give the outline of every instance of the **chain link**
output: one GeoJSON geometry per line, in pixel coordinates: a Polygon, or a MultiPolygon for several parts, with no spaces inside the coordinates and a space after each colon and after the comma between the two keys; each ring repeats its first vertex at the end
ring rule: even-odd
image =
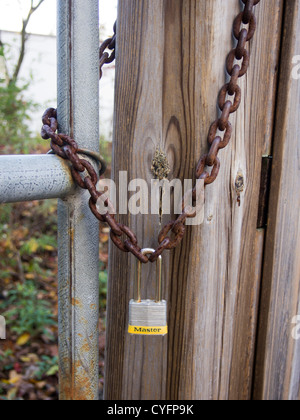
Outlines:
{"type": "MultiPolygon", "coordinates": [[[[51,147],[55,154],[70,161],[72,165],[71,171],[75,182],[82,188],[88,190],[91,196],[89,203],[90,209],[98,220],[109,225],[111,230],[110,235],[112,241],[121,251],[132,254],[143,263],[155,262],[164,251],[176,248],[181,242],[185,233],[185,223],[187,219],[195,217],[195,213],[190,210],[189,206],[185,206],[185,197],[182,203],[182,214],[175,220],[165,225],[159,234],[158,241],[159,245],[154,253],[148,257],[142,253],[142,249],[138,244],[137,237],[130,228],[116,221],[112,204],[105,194],[97,190],[98,175],[91,164],[86,160],[79,157],[79,147],[75,140],[64,134],[56,134],[58,127],[56,109],[49,108],[43,116],[42,139],[51,139],[51,147]],[[97,208],[99,197],[103,201],[108,210],[106,214],[100,214],[97,208]]],[[[245,45],[253,38],[257,24],[253,9],[261,0],[242,0],[245,6],[243,11],[235,18],[233,25],[233,33],[238,45],[229,54],[226,61],[226,68],[231,80],[221,88],[219,95],[218,103],[221,114],[219,118],[211,124],[208,136],[209,151],[200,157],[196,170],[196,179],[203,179],[205,186],[212,184],[217,178],[220,170],[220,161],[218,157],[219,151],[227,146],[231,140],[233,129],[228,117],[237,111],[241,103],[241,89],[238,84],[238,79],[246,74],[249,67],[250,57],[245,45]],[[217,135],[218,130],[223,136],[217,135]],[[240,64],[234,62],[243,60],[240,64]],[[244,28],[245,24],[249,29],[244,28]],[[212,168],[210,172],[207,168],[212,168]]],[[[113,36],[104,41],[100,48],[100,55],[99,59],[101,80],[103,66],[113,62],[115,58],[116,40],[117,32],[115,23],[113,36]],[[106,49],[111,50],[109,54],[106,49]]],[[[196,200],[196,186],[191,192],[194,200],[196,200]]]]}
{"type": "Polygon", "coordinates": [[[113,28],[114,32],[114,35],[110,38],[106,39],[101,45],[99,51],[99,60],[100,74],[100,78],[101,80],[103,74],[103,70],[102,70],[104,65],[112,63],[115,59],[116,38],[117,34],[117,23],[116,21],[113,28]],[[113,52],[110,53],[106,51],[107,49],[113,52]]]}

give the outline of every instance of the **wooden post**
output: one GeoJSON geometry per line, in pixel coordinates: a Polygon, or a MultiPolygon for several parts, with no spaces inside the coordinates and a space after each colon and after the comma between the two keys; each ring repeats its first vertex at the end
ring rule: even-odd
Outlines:
{"type": "MultiPolygon", "coordinates": [[[[270,151],[274,113],[282,11],[282,0],[274,0],[270,3],[262,1],[256,9],[259,24],[255,38],[251,45],[251,63],[247,77],[241,80],[243,101],[237,115],[231,119],[236,132],[231,143],[220,155],[222,167],[218,180],[206,190],[205,223],[200,227],[188,228],[183,244],[173,252],[164,255],[165,296],[169,306],[169,336],[162,338],[138,338],[127,335],[128,304],[133,292],[134,258],[111,248],[110,277],[107,320],[107,348],[105,398],[111,399],[249,399],[251,395],[253,365],[264,238],[264,231],[256,231],[262,156],[270,151]],[[243,176],[245,187],[238,207],[235,183],[238,173],[243,176]]],[[[207,136],[210,125],[216,118],[216,107],[218,92],[225,82],[224,64],[228,53],[232,48],[232,23],[240,8],[238,0],[120,0],[119,4],[114,163],[113,173],[117,180],[120,170],[127,170],[129,179],[142,178],[150,182],[152,176],[150,168],[156,147],[160,146],[167,154],[172,170],[170,178],[190,179],[194,177],[195,167],[200,156],[207,148],[207,136]]],[[[160,225],[157,216],[118,217],[138,232],[138,240],[144,247],[155,246],[160,225]]],[[[145,285],[154,268],[148,265],[142,274],[145,285]]]]}
{"type": "Polygon", "coordinates": [[[296,340],[293,331],[297,327],[293,322],[293,318],[300,314],[300,266],[299,262],[300,244],[300,220],[299,216],[300,200],[300,181],[299,158],[300,154],[299,133],[300,109],[300,86],[299,73],[292,59],[300,53],[300,4],[298,0],[285,1],[285,15],[282,50],[280,79],[277,103],[277,111],[274,138],[274,157],[268,229],[267,235],[262,290],[259,336],[258,344],[254,395],[255,399],[274,400],[300,400],[300,340],[296,340]]]}

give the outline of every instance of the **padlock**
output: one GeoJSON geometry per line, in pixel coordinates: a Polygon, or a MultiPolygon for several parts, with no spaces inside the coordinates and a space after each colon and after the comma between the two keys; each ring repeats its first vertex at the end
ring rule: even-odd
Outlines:
{"type": "MultiPolygon", "coordinates": [[[[156,299],[152,300],[148,299],[143,301],[141,298],[141,269],[142,265],[140,261],[138,261],[135,282],[135,299],[130,300],[129,309],[129,324],[128,333],[136,335],[142,335],[163,336],[168,333],[167,318],[167,302],[162,299],[162,257],[160,256],[157,261],[156,268],[156,299]]],[[[147,248],[142,250],[143,255],[149,255],[154,253],[156,251],[147,248]]]]}

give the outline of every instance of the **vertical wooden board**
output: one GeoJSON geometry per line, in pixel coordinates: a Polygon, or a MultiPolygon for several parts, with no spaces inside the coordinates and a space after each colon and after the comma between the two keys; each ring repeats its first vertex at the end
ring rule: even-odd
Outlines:
{"type": "MultiPolygon", "coordinates": [[[[115,133],[114,152],[114,176],[118,177],[119,171],[128,171],[128,181],[138,178],[145,180],[149,186],[153,176],[151,172],[152,161],[157,147],[162,147],[162,78],[164,38],[163,3],[159,0],[121,0],[119,4],[118,33],[123,35],[118,38],[115,133]]],[[[140,337],[127,334],[129,300],[133,297],[136,262],[135,258],[113,249],[111,253],[108,311],[108,336],[106,364],[106,399],[158,399],[165,398],[165,390],[167,337],[140,337]]],[[[122,221],[136,232],[140,244],[145,248],[157,247],[157,239],[160,228],[159,217],[154,215],[123,216],[122,221]]],[[[153,298],[155,289],[155,265],[143,266],[142,278],[143,284],[143,298],[153,298]]],[[[164,267],[164,278],[169,270],[165,262],[164,267]]]]}
{"type": "MultiPolygon", "coordinates": [[[[201,108],[195,106],[200,104],[200,94],[195,83],[197,71],[197,41],[195,37],[196,27],[199,23],[200,16],[196,1],[164,1],[165,31],[165,38],[163,100],[163,130],[166,148],[172,171],[169,178],[188,179],[194,179],[196,160],[195,143],[200,140],[199,134],[196,130],[196,120],[201,108]]],[[[188,276],[189,266],[194,266],[197,262],[189,260],[189,249],[184,245],[191,234],[191,229],[187,229],[185,242],[173,252],[165,257],[169,259],[169,280],[168,284],[169,296],[169,326],[168,349],[167,399],[177,399],[171,390],[178,387],[181,380],[180,373],[182,368],[186,369],[186,376],[190,375],[191,364],[186,364],[183,368],[184,357],[181,338],[186,328],[185,308],[187,293],[187,288],[190,284],[188,276]]],[[[168,222],[170,216],[165,216],[164,222],[168,222]]],[[[193,324],[193,319],[189,319],[189,325],[193,324]]],[[[190,360],[192,360],[192,354],[189,354],[190,360]]]]}
{"type": "MultiPolygon", "coordinates": [[[[271,2],[261,1],[255,10],[258,24],[256,34],[250,46],[251,59],[243,93],[245,101],[245,120],[237,123],[237,129],[242,128],[245,137],[246,157],[245,168],[248,180],[246,178],[245,204],[241,226],[239,247],[236,247],[236,239],[232,238],[232,247],[239,256],[237,273],[238,279],[238,284],[234,315],[233,351],[231,357],[228,399],[251,399],[257,327],[257,320],[259,305],[259,298],[261,283],[261,272],[264,249],[264,234],[261,230],[255,231],[258,212],[257,208],[260,183],[262,156],[269,156],[272,150],[273,132],[276,104],[276,93],[278,78],[278,69],[280,53],[283,6],[283,0],[271,2]]],[[[240,146],[238,141],[234,159],[236,170],[240,154],[240,146]]],[[[241,136],[237,130],[237,139],[241,136]]]]}
{"type": "Polygon", "coordinates": [[[277,103],[277,111],[274,140],[274,157],[270,203],[270,210],[266,246],[260,316],[259,335],[257,354],[254,398],[268,400],[298,400],[300,396],[300,343],[294,339],[292,334],[295,327],[292,323],[294,317],[300,313],[300,264],[299,260],[300,244],[300,219],[299,215],[300,199],[299,191],[300,181],[299,158],[300,154],[299,137],[300,109],[300,88],[299,71],[294,71],[293,57],[299,54],[300,32],[300,3],[296,0],[285,2],[285,12],[280,79],[277,103]],[[298,78],[293,78],[293,69],[295,74],[298,78]]]}
{"type": "MultiPolygon", "coordinates": [[[[132,143],[132,159],[130,173],[133,178],[140,178],[146,181],[149,187],[154,176],[151,171],[152,162],[157,146],[163,149],[162,128],[161,124],[162,118],[162,80],[164,37],[163,4],[161,0],[138,1],[141,11],[140,26],[134,34],[141,41],[141,47],[138,53],[139,69],[138,78],[131,82],[137,85],[136,108],[136,117],[133,127],[133,138],[127,138],[132,143]]],[[[165,389],[167,337],[150,337],[132,336],[127,334],[125,338],[124,368],[122,398],[128,400],[154,400],[165,399],[165,389]]],[[[131,226],[136,233],[142,248],[156,248],[160,224],[158,215],[145,215],[131,216],[131,226]]],[[[147,298],[154,299],[155,291],[155,265],[149,264],[142,267],[143,299],[147,298]]],[[[133,297],[136,263],[135,259],[131,257],[130,297],[133,297]]],[[[133,18],[128,14],[127,1],[121,2],[119,14],[126,17],[127,25],[133,18]]],[[[164,263],[164,278],[166,278],[167,267],[164,263]]],[[[164,288],[164,298],[168,297],[164,288]]],[[[149,207],[151,197],[149,192],[149,207]]]]}
{"type": "MultiPolygon", "coordinates": [[[[254,353],[261,264],[263,251],[263,232],[256,231],[261,162],[265,149],[270,149],[275,103],[276,71],[278,62],[281,21],[282,1],[272,2],[272,7],[263,2],[255,9],[259,20],[257,33],[251,45],[252,59],[247,77],[240,80],[244,99],[236,117],[232,119],[235,129],[231,145],[220,153],[222,167],[218,180],[206,191],[206,217],[203,227],[189,229],[181,248],[177,249],[171,258],[170,268],[170,305],[171,309],[168,360],[167,396],[172,399],[249,399],[251,394],[253,357],[254,353]],[[243,173],[245,184],[241,207],[238,207],[235,186],[236,175],[240,169],[243,173]],[[271,12],[273,19],[267,18],[271,12]]],[[[183,105],[185,112],[182,118],[180,99],[175,113],[169,115],[176,115],[178,130],[183,137],[184,150],[178,151],[178,157],[187,155],[186,162],[181,158],[183,176],[192,177],[197,159],[207,148],[206,139],[210,124],[216,117],[216,99],[220,88],[225,82],[224,67],[225,57],[232,47],[231,32],[232,21],[240,9],[237,1],[182,2],[182,11],[178,12],[178,21],[181,26],[182,38],[173,42],[172,55],[183,53],[181,72],[173,73],[174,84],[181,87],[183,105]]],[[[170,88],[166,95],[169,101],[175,94],[170,88]]],[[[171,57],[165,63],[166,68],[171,57]]]]}

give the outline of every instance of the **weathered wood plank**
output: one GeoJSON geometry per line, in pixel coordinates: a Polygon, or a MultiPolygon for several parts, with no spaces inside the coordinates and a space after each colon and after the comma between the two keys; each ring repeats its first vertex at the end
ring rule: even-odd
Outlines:
{"type": "MultiPolygon", "coordinates": [[[[106,399],[250,399],[263,241],[263,232],[256,232],[261,163],[261,157],[270,149],[274,112],[274,101],[281,22],[282,0],[274,0],[271,5],[262,1],[256,9],[260,24],[255,39],[251,44],[252,59],[248,75],[241,82],[243,101],[237,115],[232,120],[235,130],[232,142],[220,155],[222,166],[218,180],[207,189],[204,226],[189,228],[182,244],[176,251],[163,257],[169,302],[169,336],[163,339],[138,339],[126,335],[128,304],[132,292],[134,260],[116,250],[111,251],[106,372],[106,399]],[[235,182],[238,171],[243,173],[245,188],[238,208],[235,182]]],[[[231,31],[233,19],[239,11],[239,1],[232,0],[119,0],[119,38],[117,68],[114,175],[120,170],[129,170],[129,177],[151,180],[150,165],[157,144],[167,153],[172,169],[171,178],[189,179],[193,177],[198,158],[207,148],[207,135],[210,123],[216,119],[216,103],[218,92],[225,81],[224,66],[226,56],[232,47],[231,31]]],[[[131,226],[138,229],[139,240],[144,246],[155,245],[158,228],[157,218],[130,217],[131,226]]],[[[149,266],[144,273],[145,280],[149,277],[149,266]]]]}
{"type": "Polygon", "coordinates": [[[274,161],[273,165],[269,220],[267,233],[259,330],[254,397],[258,399],[273,400],[298,400],[300,396],[300,342],[295,340],[292,335],[293,325],[292,320],[295,315],[300,314],[300,219],[299,215],[300,201],[300,164],[299,159],[300,153],[299,134],[300,112],[300,80],[294,80],[292,76],[293,66],[292,60],[295,55],[299,54],[300,36],[300,4],[298,0],[285,1],[285,14],[281,64],[281,70],[277,106],[277,113],[274,138],[274,161]]]}
{"type": "MultiPolygon", "coordinates": [[[[170,328],[170,339],[177,345],[169,347],[168,394],[169,398],[224,399],[246,399],[250,398],[260,276],[256,271],[262,256],[262,241],[256,246],[256,224],[261,161],[261,157],[270,146],[272,131],[281,16],[281,2],[271,2],[273,20],[269,19],[270,3],[262,2],[256,9],[259,19],[258,31],[251,47],[252,57],[248,77],[241,81],[243,92],[243,103],[234,120],[235,134],[231,146],[221,154],[222,167],[219,179],[213,186],[207,189],[206,204],[206,220],[202,228],[193,230],[181,249],[175,252],[173,267],[182,267],[179,260],[187,261],[182,271],[173,281],[174,298],[171,302],[172,311],[171,320],[173,327],[181,319],[182,329],[170,328]],[[239,170],[243,173],[245,181],[245,192],[242,196],[242,204],[239,209],[236,202],[235,179],[239,170]],[[179,293],[174,286],[182,287],[182,279],[186,279],[185,294],[179,293]],[[182,296],[185,300],[182,309],[182,296]],[[178,313],[176,322],[173,316],[178,313]]],[[[195,89],[202,101],[195,104],[196,115],[201,115],[201,119],[196,119],[196,131],[203,142],[196,144],[196,156],[204,150],[208,126],[215,116],[215,99],[224,78],[223,68],[219,63],[224,61],[231,44],[229,28],[238,9],[238,3],[234,2],[196,2],[198,20],[205,15],[207,20],[205,25],[196,25],[196,44],[199,48],[195,66],[199,71],[196,76],[195,89]]]]}
{"type": "MultiPolygon", "coordinates": [[[[163,52],[164,27],[163,14],[163,2],[159,0],[136,1],[124,0],[119,3],[118,33],[122,33],[118,43],[116,99],[116,109],[114,155],[114,173],[117,178],[120,170],[128,172],[129,181],[138,178],[146,180],[149,186],[152,178],[151,167],[156,148],[163,145],[163,140],[161,123],[162,118],[163,52]]],[[[167,343],[167,337],[134,337],[127,334],[129,300],[133,297],[136,260],[128,255],[124,255],[113,249],[111,254],[108,323],[108,331],[113,331],[108,336],[108,344],[106,366],[106,398],[137,399],[156,399],[165,398],[165,390],[167,343]]],[[[156,247],[160,228],[158,216],[138,216],[123,216],[124,223],[131,226],[143,247],[156,247]]],[[[155,273],[154,265],[148,265],[143,268],[143,296],[153,297],[155,273]]],[[[164,278],[167,276],[168,266],[164,263],[164,278]]]]}

